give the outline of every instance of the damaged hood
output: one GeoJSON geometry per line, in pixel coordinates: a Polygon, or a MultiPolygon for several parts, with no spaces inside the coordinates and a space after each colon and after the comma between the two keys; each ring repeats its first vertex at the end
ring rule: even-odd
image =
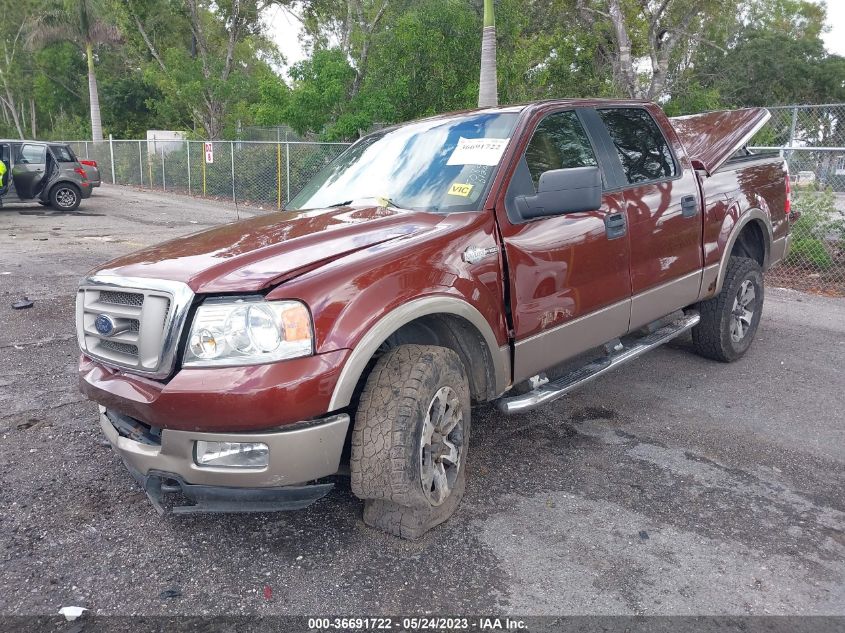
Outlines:
{"type": "Polygon", "coordinates": [[[196,293],[259,291],[344,256],[384,242],[431,230],[442,218],[434,214],[376,206],[351,208],[347,207],[301,211],[282,211],[222,226],[183,237],[118,258],[93,272],[97,274],[160,279],[184,282],[196,293]]]}

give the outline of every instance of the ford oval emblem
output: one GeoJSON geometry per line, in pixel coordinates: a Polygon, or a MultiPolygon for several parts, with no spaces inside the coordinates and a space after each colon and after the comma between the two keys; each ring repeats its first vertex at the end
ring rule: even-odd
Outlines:
{"type": "Polygon", "coordinates": [[[100,335],[108,337],[114,333],[115,328],[115,324],[112,318],[105,314],[99,314],[96,318],[94,324],[96,330],[100,335]]]}

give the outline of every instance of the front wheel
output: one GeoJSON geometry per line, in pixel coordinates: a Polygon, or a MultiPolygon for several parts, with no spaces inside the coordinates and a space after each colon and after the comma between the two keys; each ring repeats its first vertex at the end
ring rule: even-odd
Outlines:
{"type": "Polygon", "coordinates": [[[743,356],[752,344],[761,316],[764,298],[764,286],[762,270],[758,262],[752,259],[743,257],[730,257],[724,282],[720,293],[711,299],[699,303],[697,307],[701,315],[701,321],[692,331],[693,344],[696,352],[705,357],[724,362],[732,362],[743,356]]]}
{"type": "Polygon", "coordinates": [[[352,436],[351,483],[353,494],[365,500],[364,523],[406,539],[415,539],[451,516],[459,505],[464,489],[470,426],[470,398],[468,381],[463,363],[454,351],[442,347],[419,345],[402,345],[387,352],[378,360],[367,380],[359,404],[352,436]]]}
{"type": "Polygon", "coordinates": [[[61,183],[53,187],[50,193],[50,202],[52,207],[57,210],[65,212],[75,211],[79,206],[81,201],[81,195],[79,190],[75,185],[68,183],[61,183]]]}

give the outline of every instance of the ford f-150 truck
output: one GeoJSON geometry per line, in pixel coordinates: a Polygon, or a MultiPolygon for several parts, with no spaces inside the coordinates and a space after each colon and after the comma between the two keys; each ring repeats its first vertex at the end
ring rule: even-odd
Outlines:
{"type": "Polygon", "coordinates": [[[473,404],[494,402],[505,415],[526,412],[689,330],[696,352],[724,363],[741,358],[752,343],[764,303],[764,271],[787,253],[790,228],[789,177],[782,157],[750,153],[746,143],[770,116],[764,108],[717,112],[670,120],[654,103],[611,100],[558,100],[435,116],[377,132],[359,140],[320,173],[281,211],[190,235],[117,259],[90,273],[80,284],[76,306],[81,391],[99,404],[101,430],[160,512],[269,511],[302,508],[325,495],[348,464],[352,492],[364,501],[365,524],[413,539],[454,513],[464,492],[473,404]]]}

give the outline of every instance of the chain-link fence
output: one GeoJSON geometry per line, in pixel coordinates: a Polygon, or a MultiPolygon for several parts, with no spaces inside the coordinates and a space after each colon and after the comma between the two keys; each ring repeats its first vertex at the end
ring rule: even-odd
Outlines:
{"type": "MultiPolygon", "coordinates": [[[[139,140],[79,141],[70,143],[79,157],[97,161],[103,182],[136,186],[256,205],[266,208],[282,208],[315,174],[343,151],[349,144],[291,140],[293,135],[283,128],[266,128],[259,137],[263,141],[235,141],[139,140]]],[[[752,149],[779,150],[789,164],[793,191],[793,208],[801,214],[793,226],[791,251],[787,259],[768,273],[771,283],[845,296],[845,104],[771,107],[772,118],[750,143],[752,149]]]]}
{"type": "Polygon", "coordinates": [[[103,183],[129,185],[202,197],[225,199],[264,207],[281,208],[321,169],[341,153],[349,144],[343,143],[284,141],[278,142],[157,140],[74,141],[69,143],[79,158],[97,161],[103,183]]]}
{"type": "Polygon", "coordinates": [[[779,150],[789,165],[793,196],[793,208],[801,215],[792,225],[792,241],[790,253],[785,261],[771,270],[769,274],[770,283],[845,296],[845,104],[826,104],[822,105],[801,105],[769,108],[772,118],[751,142],[752,150],[779,150]]]}

